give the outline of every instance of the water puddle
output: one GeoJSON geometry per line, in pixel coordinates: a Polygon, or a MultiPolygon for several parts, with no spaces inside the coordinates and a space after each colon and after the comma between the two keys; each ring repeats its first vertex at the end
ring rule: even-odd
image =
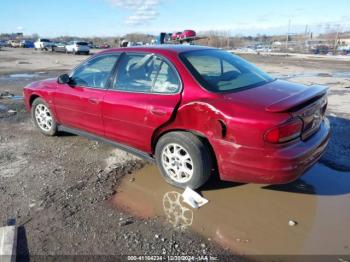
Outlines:
{"type": "Polygon", "coordinates": [[[6,75],[2,75],[0,76],[0,80],[27,80],[37,78],[39,78],[46,74],[47,74],[47,72],[41,71],[42,72],[28,73],[19,73],[6,75]]]}
{"type": "Polygon", "coordinates": [[[14,96],[9,97],[9,99],[14,100],[23,100],[23,96],[18,96],[14,95],[14,96]]]}
{"type": "Polygon", "coordinates": [[[38,74],[20,73],[22,74],[12,74],[8,76],[11,78],[32,78],[39,77],[39,75],[38,74]]]}
{"type": "Polygon", "coordinates": [[[4,99],[17,100],[22,100],[23,98],[23,96],[21,96],[15,95],[9,92],[10,91],[7,91],[0,93],[0,99],[4,99]]]}
{"type": "Polygon", "coordinates": [[[117,194],[111,199],[112,203],[136,216],[145,218],[160,217],[178,229],[194,231],[214,241],[238,254],[295,255],[323,254],[332,255],[350,255],[350,173],[338,172],[318,163],[300,179],[293,183],[286,185],[268,186],[252,184],[239,184],[217,181],[213,179],[201,192],[203,196],[208,199],[209,203],[198,209],[193,209],[182,201],[182,190],[173,187],[164,182],[155,166],[149,165],[138,171],[125,177],[117,190],[117,194]]]}
{"type": "Polygon", "coordinates": [[[4,112],[8,110],[8,107],[4,105],[0,104],[0,112],[4,112]]]}
{"type": "Polygon", "coordinates": [[[350,80],[350,72],[342,72],[324,73],[306,72],[298,72],[300,73],[296,73],[285,75],[284,74],[282,75],[274,74],[275,77],[279,79],[286,80],[293,78],[302,77],[320,77],[345,78],[349,78],[350,80]]]}

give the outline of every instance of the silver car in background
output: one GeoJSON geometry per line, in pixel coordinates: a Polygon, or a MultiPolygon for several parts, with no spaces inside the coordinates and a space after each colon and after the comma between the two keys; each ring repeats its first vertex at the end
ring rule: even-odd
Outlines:
{"type": "Polygon", "coordinates": [[[67,53],[78,54],[84,54],[88,55],[90,52],[90,50],[89,43],[82,41],[72,41],[67,44],[65,48],[67,53]]]}

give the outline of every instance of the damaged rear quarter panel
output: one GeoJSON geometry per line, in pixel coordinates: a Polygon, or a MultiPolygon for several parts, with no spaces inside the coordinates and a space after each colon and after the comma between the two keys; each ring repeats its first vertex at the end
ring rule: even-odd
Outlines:
{"type": "Polygon", "coordinates": [[[196,102],[191,102],[180,106],[177,110],[175,120],[159,130],[158,131],[156,137],[158,137],[167,132],[174,130],[184,130],[196,133],[209,139],[214,138],[214,137],[218,138],[222,137],[222,128],[219,120],[223,119],[223,114],[213,106],[205,102],[200,101],[196,102]]]}
{"type": "MultiPolygon", "coordinates": [[[[273,117],[265,111],[260,112],[253,108],[251,108],[216,98],[211,97],[181,104],[176,113],[174,120],[159,130],[156,136],[158,138],[165,133],[177,130],[189,131],[207,139],[213,150],[221,179],[232,178],[235,172],[233,168],[237,162],[254,163],[259,159],[266,156],[267,150],[254,150],[258,155],[248,155],[243,152],[250,152],[251,149],[265,148],[263,137],[264,132],[272,126],[288,117],[286,114],[274,114],[273,117]]],[[[270,152],[274,152],[273,147],[270,152]]]]}

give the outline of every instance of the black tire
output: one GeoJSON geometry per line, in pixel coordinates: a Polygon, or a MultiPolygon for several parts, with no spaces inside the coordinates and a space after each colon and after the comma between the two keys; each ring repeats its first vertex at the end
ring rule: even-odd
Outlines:
{"type": "Polygon", "coordinates": [[[211,153],[207,145],[198,137],[191,133],[187,132],[171,132],[161,137],[157,143],[155,153],[156,157],[156,161],[161,174],[169,184],[182,188],[190,187],[191,189],[195,189],[199,188],[206,183],[210,176],[212,168],[212,158],[211,153]],[[179,145],[185,149],[189,155],[192,160],[193,166],[193,172],[188,181],[182,182],[175,181],[168,173],[165,169],[163,165],[163,161],[162,154],[166,147],[172,145],[170,144],[175,144],[179,145]]]}
{"type": "Polygon", "coordinates": [[[88,51],[86,51],[85,54],[88,55],[91,53],[88,51]]]}
{"type": "Polygon", "coordinates": [[[32,119],[35,125],[40,131],[43,134],[47,136],[53,136],[57,134],[57,124],[55,120],[51,110],[47,103],[42,99],[41,98],[37,98],[32,102],[31,113],[32,119]],[[44,130],[39,124],[37,119],[36,118],[35,113],[36,107],[43,105],[47,108],[52,119],[52,123],[50,129],[48,130],[44,130]]]}

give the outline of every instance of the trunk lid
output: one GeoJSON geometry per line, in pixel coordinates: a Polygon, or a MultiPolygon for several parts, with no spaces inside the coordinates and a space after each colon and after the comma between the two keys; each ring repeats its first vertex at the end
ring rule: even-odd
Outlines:
{"type": "Polygon", "coordinates": [[[294,117],[300,117],[303,121],[302,139],[306,139],[317,131],[324,117],[327,105],[327,92],[328,88],[323,86],[305,86],[305,85],[279,80],[277,80],[258,87],[236,92],[224,94],[224,99],[230,100],[237,104],[272,113],[289,113],[294,117]]]}

